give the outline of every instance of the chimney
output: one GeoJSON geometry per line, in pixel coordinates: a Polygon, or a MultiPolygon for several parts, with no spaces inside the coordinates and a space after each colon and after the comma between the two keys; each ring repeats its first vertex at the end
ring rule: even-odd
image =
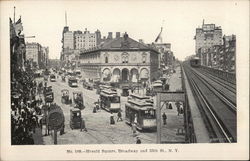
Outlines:
{"type": "Polygon", "coordinates": [[[139,43],[144,44],[144,43],[143,39],[139,39],[139,43]]]}
{"type": "Polygon", "coordinates": [[[125,34],[123,36],[126,41],[128,37],[128,36],[127,32],[125,32],[125,34]]]}
{"type": "Polygon", "coordinates": [[[113,39],[112,36],[112,32],[108,32],[108,36],[107,39],[113,39]]]}
{"type": "Polygon", "coordinates": [[[120,36],[120,32],[116,32],[116,38],[119,38],[120,36]]]}

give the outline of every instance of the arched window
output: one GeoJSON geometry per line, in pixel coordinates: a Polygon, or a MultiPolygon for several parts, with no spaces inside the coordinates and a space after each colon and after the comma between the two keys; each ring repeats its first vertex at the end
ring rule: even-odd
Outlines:
{"type": "Polygon", "coordinates": [[[128,53],[124,52],[122,55],[122,63],[128,63],[128,53]]]}
{"type": "Polygon", "coordinates": [[[108,63],[108,56],[106,56],[105,59],[105,63],[108,63]]]}

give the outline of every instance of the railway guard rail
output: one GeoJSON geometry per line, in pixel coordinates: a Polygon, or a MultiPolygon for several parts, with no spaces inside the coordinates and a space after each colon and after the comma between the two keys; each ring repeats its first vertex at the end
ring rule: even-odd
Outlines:
{"type": "Polygon", "coordinates": [[[212,68],[204,66],[201,66],[202,69],[215,76],[220,78],[233,84],[236,84],[236,74],[234,73],[232,73],[224,71],[217,69],[212,68]]]}
{"type": "Polygon", "coordinates": [[[181,65],[181,76],[182,86],[182,90],[185,91],[185,106],[186,108],[184,110],[184,122],[185,134],[185,138],[186,142],[191,143],[197,143],[196,138],[193,126],[193,121],[191,116],[191,112],[188,99],[187,98],[186,91],[186,87],[184,78],[184,74],[183,65],[181,65]]]}

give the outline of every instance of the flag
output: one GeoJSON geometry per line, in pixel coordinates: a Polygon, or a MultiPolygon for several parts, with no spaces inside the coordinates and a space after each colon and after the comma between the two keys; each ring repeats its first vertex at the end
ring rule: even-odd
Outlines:
{"type": "Polygon", "coordinates": [[[162,37],[161,36],[162,30],[163,28],[161,26],[161,30],[155,41],[156,43],[160,38],[160,41],[162,41],[162,37]]]}
{"type": "Polygon", "coordinates": [[[10,32],[10,38],[12,38],[16,36],[15,31],[12,20],[10,19],[12,18],[9,18],[10,22],[9,20],[10,32]]]}
{"type": "Polygon", "coordinates": [[[19,36],[23,30],[22,22],[21,21],[21,16],[19,19],[14,25],[16,35],[18,35],[19,36]]]}

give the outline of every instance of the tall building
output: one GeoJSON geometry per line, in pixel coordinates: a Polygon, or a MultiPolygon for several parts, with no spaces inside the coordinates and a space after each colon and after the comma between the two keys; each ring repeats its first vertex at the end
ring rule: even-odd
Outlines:
{"type": "Polygon", "coordinates": [[[74,48],[74,35],[72,31],[68,31],[64,33],[63,42],[63,46],[64,50],[73,50],[74,48]]]}
{"type": "Polygon", "coordinates": [[[235,66],[236,62],[236,37],[235,35],[231,35],[227,36],[224,35],[223,37],[224,55],[224,63],[225,61],[223,69],[226,71],[231,72],[235,72],[236,70],[236,64],[235,66]]]}
{"type": "Polygon", "coordinates": [[[30,63],[31,62],[33,68],[37,68],[41,69],[42,68],[46,68],[48,60],[48,56],[49,48],[47,47],[42,47],[41,44],[35,42],[29,43],[27,41],[26,46],[26,61],[27,59],[30,63]]]}
{"type": "Polygon", "coordinates": [[[157,49],[157,50],[160,54],[160,58],[159,56],[160,60],[159,61],[162,66],[163,64],[163,66],[172,64],[170,60],[170,58],[171,54],[169,54],[174,52],[171,52],[171,44],[169,43],[154,43],[150,46],[152,46],[157,49]]]}
{"type": "Polygon", "coordinates": [[[75,45],[75,49],[83,49],[87,50],[87,49],[95,47],[100,43],[101,35],[100,31],[98,30],[94,33],[90,33],[86,28],[85,31],[83,33],[80,31],[78,31],[74,32],[74,39],[75,45]]]}
{"type": "Polygon", "coordinates": [[[203,23],[201,29],[200,27],[196,28],[196,34],[194,38],[195,40],[195,51],[197,56],[201,58],[201,64],[204,65],[207,63],[207,56],[202,54],[205,52],[207,52],[207,49],[210,48],[215,45],[222,45],[223,43],[222,34],[222,30],[220,26],[215,26],[215,24],[205,24],[203,19],[203,23]],[[199,48],[200,50],[202,52],[199,52],[199,48]]]}
{"type": "Polygon", "coordinates": [[[39,65],[41,61],[41,45],[38,43],[34,43],[36,42],[28,43],[27,41],[26,46],[26,61],[27,59],[30,63],[31,61],[32,67],[39,68],[39,65]]]}
{"type": "Polygon", "coordinates": [[[49,66],[48,65],[48,58],[49,60],[48,55],[49,51],[49,47],[42,47],[42,53],[43,57],[42,55],[43,59],[44,60],[42,60],[45,67],[49,66]]]}

